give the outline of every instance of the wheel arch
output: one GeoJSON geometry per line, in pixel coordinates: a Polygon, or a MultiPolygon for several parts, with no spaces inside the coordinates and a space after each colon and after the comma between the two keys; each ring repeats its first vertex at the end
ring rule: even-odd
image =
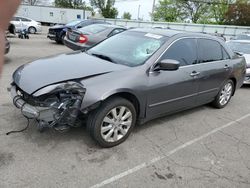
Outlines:
{"type": "Polygon", "coordinates": [[[126,91],[118,91],[120,92],[113,93],[109,95],[104,97],[102,100],[102,102],[110,99],[116,97],[121,97],[126,99],[131,102],[134,106],[136,110],[137,116],[138,117],[140,116],[141,110],[141,102],[140,102],[138,97],[134,94],[130,92],[126,91]]]}

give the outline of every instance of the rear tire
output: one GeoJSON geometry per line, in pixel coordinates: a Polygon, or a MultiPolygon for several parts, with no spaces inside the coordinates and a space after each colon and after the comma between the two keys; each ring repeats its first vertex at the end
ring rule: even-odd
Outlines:
{"type": "Polygon", "coordinates": [[[31,27],[28,28],[28,32],[31,34],[35,34],[36,32],[36,28],[31,26],[31,27]]]}
{"type": "Polygon", "coordinates": [[[100,146],[105,147],[112,147],[120,144],[126,140],[130,134],[135,125],[136,121],[136,111],[134,105],[129,101],[125,99],[120,97],[116,97],[103,102],[100,107],[91,113],[88,118],[87,123],[87,128],[91,136],[100,146]]]}
{"type": "Polygon", "coordinates": [[[231,80],[227,80],[229,81],[226,81],[223,85],[221,89],[217,95],[215,99],[212,103],[213,106],[220,109],[225,107],[229,102],[232,96],[234,91],[234,86],[235,88],[233,81],[231,80]]]}

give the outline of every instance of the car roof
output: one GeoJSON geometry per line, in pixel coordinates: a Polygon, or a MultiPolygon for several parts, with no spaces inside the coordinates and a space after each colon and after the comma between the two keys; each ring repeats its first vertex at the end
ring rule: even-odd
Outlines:
{"type": "MultiPolygon", "coordinates": [[[[90,26],[98,26],[96,25],[104,26],[108,28],[116,28],[127,29],[125,27],[117,25],[101,24],[94,24],[90,25],[87,25],[90,26]]],[[[83,28],[84,30],[84,27],[83,28]]],[[[86,26],[86,27],[87,27],[87,26],[86,26]]]]}
{"type": "Polygon", "coordinates": [[[208,34],[201,33],[188,31],[176,30],[172,29],[168,29],[150,28],[134,28],[136,29],[131,29],[128,31],[134,31],[139,32],[150,33],[158,35],[166,36],[167,37],[171,37],[177,35],[187,36],[198,37],[206,38],[210,39],[221,40],[218,36],[216,36],[208,34]]]}
{"type": "Polygon", "coordinates": [[[15,16],[12,17],[16,17],[25,18],[31,20],[35,21],[31,18],[23,16],[15,15],[15,16]]]}
{"type": "Polygon", "coordinates": [[[151,28],[133,28],[135,29],[130,29],[130,31],[134,31],[138,32],[149,33],[161,35],[169,37],[173,36],[177,34],[184,33],[183,31],[173,30],[167,29],[151,28]]]}

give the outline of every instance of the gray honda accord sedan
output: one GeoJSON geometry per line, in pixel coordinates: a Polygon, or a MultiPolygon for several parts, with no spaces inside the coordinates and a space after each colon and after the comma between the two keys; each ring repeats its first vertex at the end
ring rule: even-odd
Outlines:
{"type": "Polygon", "coordinates": [[[246,68],[245,59],[234,54],[225,44],[222,40],[209,35],[168,30],[154,29],[132,29],[109,38],[99,44],[84,52],[80,51],[37,60],[20,67],[14,72],[10,90],[14,104],[26,118],[38,120],[38,127],[48,127],[63,131],[86,123],[90,134],[102,147],[112,147],[125,141],[136,124],[141,124],[153,119],[159,117],[205,104],[211,103],[218,108],[222,108],[227,105],[237,88],[241,87],[245,76],[246,68]]]}

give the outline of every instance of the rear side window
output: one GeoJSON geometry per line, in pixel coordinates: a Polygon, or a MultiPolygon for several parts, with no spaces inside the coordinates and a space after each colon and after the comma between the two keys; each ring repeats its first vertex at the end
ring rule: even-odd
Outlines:
{"type": "Polygon", "coordinates": [[[222,49],[221,45],[216,41],[208,39],[198,39],[198,50],[199,62],[202,63],[210,62],[215,61],[223,60],[222,49]]]}
{"type": "Polygon", "coordinates": [[[197,63],[197,52],[196,39],[182,39],[175,42],[175,43],[170,46],[170,47],[161,58],[161,60],[166,59],[171,59],[176,60],[180,62],[180,66],[185,66],[195,64],[197,63]]]}

